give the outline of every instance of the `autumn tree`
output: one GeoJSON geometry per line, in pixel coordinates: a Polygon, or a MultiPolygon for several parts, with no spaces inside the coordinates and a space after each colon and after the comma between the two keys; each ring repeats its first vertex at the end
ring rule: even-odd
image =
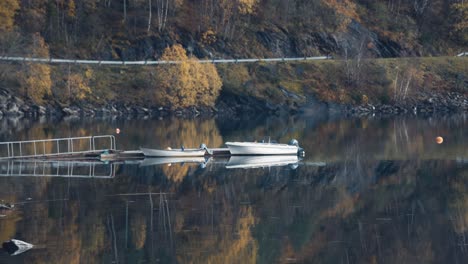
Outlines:
{"type": "Polygon", "coordinates": [[[462,43],[468,43],[468,1],[466,2],[458,3],[452,5],[453,21],[453,30],[452,35],[456,36],[462,43]]]}
{"type": "Polygon", "coordinates": [[[46,23],[48,19],[48,6],[49,4],[47,0],[36,0],[34,1],[24,1],[21,6],[21,8],[18,13],[18,24],[22,31],[28,33],[43,32],[46,26],[46,23]]]}
{"type": "Polygon", "coordinates": [[[144,216],[140,214],[135,214],[131,219],[130,225],[132,242],[136,249],[141,249],[144,247],[146,239],[147,227],[146,220],[144,216]]]}
{"type": "Polygon", "coordinates": [[[331,0],[327,1],[324,1],[324,4],[334,12],[336,16],[337,29],[339,31],[345,31],[346,27],[351,23],[352,19],[359,21],[359,17],[357,13],[357,8],[356,4],[352,1],[348,0],[331,0]]]}
{"type": "MultiPolygon", "coordinates": [[[[26,96],[30,98],[36,103],[40,104],[45,96],[51,94],[51,89],[52,83],[51,76],[51,71],[50,66],[46,64],[34,63],[26,63],[23,71],[18,72],[18,78],[23,92],[26,96]]],[[[31,49],[30,57],[36,57],[45,58],[49,57],[49,49],[43,38],[38,34],[33,34],[30,45],[31,46],[30,51],[31,49]]]]}
{"type": "Polygon", "coordinates": [[[69,0],[68,5],[67,15],[72,18],[75,18],[76,16],[76,8],[75,1],[73,0],[69,0]]]}
{"type": "Polygon", "coordinates": [[[68,74],[67,81],[67,86],[68,90],[69,100],[82,100],[86,98],[91,92],[91,87],[90,89],[89,84],[93,75],[93,70],[89,68],[85,70],[83,74],[77,73],[68,74]]]}
{"type": "Polygon", "coordinates": [[[4,0],[0,1],[0,32],[3,31],[10,31],[13,29],[14,23],[14,17],[16,12],[19,8],[19,1],[17,0],[4,0]]]}
{"type": "Polygon", "coordinates": [[[242,14],[253,14],[256,10],[259,0],[239,0],[238,7],[239,12],[242,14]]]}
{"type": "Polygon", "coordinates": [[[164,104],[174,108],[196,106],[213,106],[217,97],[218,97],[222,82],[214,65],[209,63],[205,64],[201,64],[196,58],[189,58],[186,53],[185,49],[180,45],[176,45],[166,48],[161,58],[164,61],[174,61],[177,63],[168,64],[164,64],[157,67],[156,74],[157,88],[155,92],[156,100],[164,104]]]}

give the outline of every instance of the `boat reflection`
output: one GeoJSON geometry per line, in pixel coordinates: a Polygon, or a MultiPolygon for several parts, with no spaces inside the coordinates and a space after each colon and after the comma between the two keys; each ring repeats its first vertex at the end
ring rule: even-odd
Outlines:
{"type": "Polygon", "coordinates": [[[146,158],[140,162],[139,166],[141,167],[146,166],[151,166],[168,164],[168,165],[172,164],[183,163],[195,163],[199,164],[204,165],[209,161],[209,159],[205,159],[205,157],[162,157],[158,158],[146,158]]]}
{"type": "Polygon", "coordinates": [[[297,155],[271,155],[267,156],[231,156],[226,166],[227,169],[244,168],[244,169],[255,168],[273,167],[280,166],[285,166],[289,165],[292,169],[296,169],[298,165],[299,159],[297,155]]]}

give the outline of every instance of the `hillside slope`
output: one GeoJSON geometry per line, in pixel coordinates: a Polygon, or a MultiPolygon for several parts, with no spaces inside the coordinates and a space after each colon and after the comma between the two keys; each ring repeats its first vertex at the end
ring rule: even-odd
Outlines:
{"type": "Polygon", "coordinates": [[[0,5],[0,56],[19,56],[114,60],[157,60],[166,57],[187,59],[187,65],[196,65],[196,58],[241,58],[298,57],[330,54],[336,61],[316,64],[290,64],[219,66],[205,77],[192,80],[202,67],[171,69],[151,68],[58,66],[26,63],[0,63],[0,88],[32,105],[40,105],[62,108],[87,105],[92,108],[108,105],[137,106],[144,108],[166,108],[175,111],[180,106],[186,109],[193,107],[210,108],[215,102],[218,92],[213,93],[208,88],[187,97],[187,87],[210,87],[219,81],[217,75],[221,75],[222,89],[216,105],[236,111],[238,106],[229,103],[245,104],[268,111],[285,107],[294,111],[313,101],[357,106],[365,104],[395,104],[403,99],[408,100],[419,91],[432,91],[443,97],[443,92],[452,91],[466,98],[467,76],[466,58],[450,59],[397,60],[389,63],[371,60],[381,58],[455,56],[468,46],[468,2],[453,0],[374,0],[313,0],[307,1],[291,0],[85,0],[4,0],[0,5]],[[179,45],[183,46],[176,57],[163,52],[179,45]],[[172,78],[180,79],[176,82],[160,83],[172,78]],[[445,68],[443,72],[431,64],[445,68]],[[181,103],[176,105],[174,95],[181,103]]]}
{"type": "MultiPolygon", "coordinates": [[[[139,59],[157,59],[166,47],[178,43],[198,57],[259,57],[308,56],[327,53],[352,56],[360,52],[372,57],[392,57],[418,55],[454,55],[468,45],[467,18],[468,5],[465,1],[443,0],[415,0],[411,1],[391,0],[327,0],[300,1],[296,0],[151,0],[132,0],[110,1],[88,0],[61,0],[57,1],[41,0],[8,0],[0,10],[10,15],[11,30],[15,30],[24,37],[39,32],[50,48],[50,55],[57,57],[132,60],[139,59]]],[[[24,51],[16,46],[9,55],[24,55],[24,51]]]]}

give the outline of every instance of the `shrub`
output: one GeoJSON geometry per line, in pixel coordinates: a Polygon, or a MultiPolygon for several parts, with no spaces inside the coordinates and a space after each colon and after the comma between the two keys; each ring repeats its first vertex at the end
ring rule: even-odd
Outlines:
{"type": "Polygon", "coordinates": [[[210,63],[201,64],[196,58],[188,58],[185,49],[179,44],[166,48],[160,60],[169,61],[177,61],[177,63],[160,65],[156,67],[156,86],[155,96],[156,100],[165,105],[174,108],[196,106],[213,106],[219,94],[222,84],[221,79],[214,65],[210,63]]]}

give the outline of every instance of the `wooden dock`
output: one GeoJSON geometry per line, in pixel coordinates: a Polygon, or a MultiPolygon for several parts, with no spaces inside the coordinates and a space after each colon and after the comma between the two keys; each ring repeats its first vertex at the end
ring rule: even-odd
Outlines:
{"type": "MultiPolygon", "coordinates": [[[[29,140],[5,142],[0,142],[0,160],[45,160],[70,161],[97,160],[105,162],[138,160],[146,158],[141,150],[117,150],[115,138],[113,135],[97,135],[99,136],[76,137],[49,139],[29,140]]],[[[206,148],[205,158],[212,157],[227,157],[231,156],[229,148],[206,148]]]]}

